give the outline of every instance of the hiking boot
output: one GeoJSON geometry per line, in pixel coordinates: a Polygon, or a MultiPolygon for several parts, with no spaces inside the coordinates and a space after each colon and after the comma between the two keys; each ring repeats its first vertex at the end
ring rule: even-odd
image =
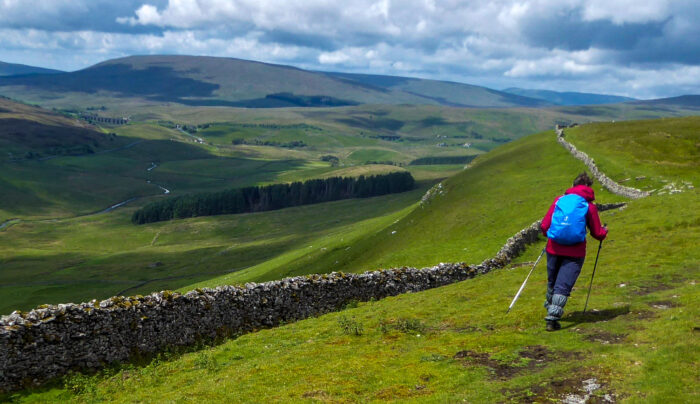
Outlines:
{"type": "Polygon", "coordinates": [[[559,321],[553,320],[547,320],[546,323],[546,331],[556,331],[560,329],[561,329],[561,323],[560,325],[559,321]]]}

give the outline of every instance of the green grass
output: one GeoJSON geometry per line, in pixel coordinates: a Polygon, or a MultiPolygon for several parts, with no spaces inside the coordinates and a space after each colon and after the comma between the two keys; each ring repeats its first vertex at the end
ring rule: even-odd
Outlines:
{"type": "Polygon", "coordinates": [[[326,144],[325,134],[323,129],[319,127],[307,125],[262,125],[258,126],[254,125],[244,125],[233,123],[221,123],[212,125],[198,131],[197,135],[215,144],[221,144],[230,145],[233,140],[240,139],[251,141],[255,139],[275,141],[281,143],[295,141],[303,141],[307,146],[317,146],[326,144]]]}
{"type": "MultiPolygon", "coordinates": [[[[394,160],[402,164],[423,156],[448,156],[487,152],[507,140],[552,127],[555,122],[585,122],[604,119],[624,119],[693,113],[676,107],[652,108],[648,106],[622,105],[541,109],[472,109],[422,105],[366,105],[338,108],[312,108],[252,109],[189,107],[148,103],[142,100],[94,95],[67,94],[64,100],[36,99],[47,107],[83,109],[87,106],[104,105],[108,116],[132,116],[132,124],[118,127],[107,127],[102,131],[118,133],[117,140],[101,142],[94,155],[15,163],[0,159],[0,218],[46,218],[67,217],[95,212],[130,198],[157,196],[162,190],[146,183],[148,179],[171,190],[173,194],[204,191],[214,191],[233,186],[303,179],[324,175],[336,169],[320,163],[321,155],[334,154],[340,159],[340,168],[376,161],[394,160]],[[157,124],[161,120],[190,125],[211,125],[197,134],[210,144],[201,145],[193,143],[193,138],[157,124]],[[234,138],[256,139],[284,142],[302,139],[308,147],[293,149],[265,146],[231,145],[234,138]],[[100,153],[134,142],[141,142],[128,149],[100,153]],[[148,173],[144,170],[153,162],[163,167],[148,173]],[[380,136],[400,136],[400,141],[382,140],[380,136]],[[251,164],[239,172],[241,158],[251,164]],[[468,149],[461,147],[465,142],[473,145],[468,149]],[[444,142],[448,147],[437,147],[444,142]]],[[[54,125],[76,125],[71,119],[16,103],[17,112],[3,117],[23,117],[54,125]]],[[[456,172],[449,170],[437,175],[435,170],[422,169],[414,172],[435,180],[456,172]]],[[[5,145],[0,138],[0,155],[15,151],[16,144],[5,145]]],[[[32,100],[35,94],[21,92],[22,97],[32,100]]]]}
{"type": "Polygon", "coordinates": [[[59,220],[19,222],[0,232],[0,313],[6,314],[17,309],[26,310],[45,303],[75,302],[106,298],[116,294],[144,294],[163,289],[175,289],[214,277],[300,253],[313,256],[332,240],[356,238],[389,224],[391,219],[416,202],[427,187],[423,186],[413,191],[380,197],[348,200],[260,213],[216,216],[173,221],[139,226],[132,225],[129,219],[134,208],[124,208],[108,214],[59,220]]]}
{"type": "Polygon", "coordinates": [[[399,154],[390,150],[376,149],[362,149],[352,152],[348,157],[349,159],[361,164],[370,161],[380,161],[384,162],[389,161],[395,161],[399,158],[399,154]]]}
{"type": "MultiPolygon", "coordinates": [[[[418,208],[401,220],[378,233],[361,240],[348,251],[328,251],[318,263],[311,264],[317,272],[337,261],[344,264],[334,268],[345,271],[354,271],[403,266],[421,266],[434,265],[440,262],[478,262],[495,254],[507,238],[543,215],[554,197],[562,193],[570,182],[586,166],[571,159],[570,155],[548,133],[513,142],[475,160],[469,168],[444,181],[444,194],[436,196],[427,206],[418,208]]],[[[596,187],[598,202],[613,202],[621,199],[596,187]]]]}
{"type": "MultiPolygon", "coordinates": [[[[105,170],[91,171],[82,164],[88,157],[77,163],[63,165],[59,160],[67,161],[80,158],[68,157],[60,159],[37,162],[33,161],[13,163],[0,163],[0,183],[4,191],[0,197],[0,212],[4,212],[6,216],[27,218],[67,216],[85,214],[103,209],[116,203],[135,196],[151,195],[159,193],[158,189],[145,183],[145,164],[141,178],[131,176],[135,168],[128,164],[124,165],[126,173],[119,175],[105,170]]],[[[109,166],[113,162],[104,160],[103,163],[109,166]]]]}
{"type": "Polygon", "coordinates": [[[433,165],[411,166],[404,167],[416,178],[433,179],[443,179],[455,175],[464,169],[465,165],[460,164],[456,165],[433,165]]]}
{"type": "MultiPolygon", "coordinates": [[[[326,176],[340,169],[320,160],[316,154],[301,153],[274,147],[245,146],[243,150],[195,144],[181,132],[150,124],[135,124],[109,129],[119,134],[115,144],[101,149],[97,153],[81,156],[65,156],[44,161],[32,160],[15,162],[0,160],[0,184],[4,192],[0,193],[0,219],[21,218],[25,220],[73,217],[100,211],[116,203],[133,198],[156,197],[164,193],[158,186],[168,188],[174,195],[280,182],[294,181],[326,176]],[[147,171],[152,164],[157,164],[157,168],[147,171]],[[119,149],[127,145],[133,145],[125,149],[119,149]]],[[[371,166],[361,170],[365,175],[386,172],[385,168],[371,166]]],[[[144,204],[148,199],[141,199],[133,204],[144,204]]]]}
{"type": "MultiPolygon", "coordinates": [[[[119,136],[87,156],[66,156],[44,161],[0,162],[0,224],[19,218],[0,230],[0,312],[30,308],[38,304],[101,298],[118,293],[146,293],[160,289],[186,289],[189,285],[274,279],[286,275],[336,270],[353,271],[405,265],[421,266],[446,261],[477,262],[492,255],[507,237],[531,221],[563,187],[561,181],[580,170],[549,137],[532,138],[497,150],[465,171],[461,165],[406,167],[423,185],[455,175],[444,183],[450,199],[439,197],[427,208],[412,209],[425,189],[407,195],[373,202],[356,201],[303,211],[286,210],[272,216],[252,216],[244,228],[234,224],[235,219],[221,217],[164,224],[164,234],[152,227],[136,229],[127,223],[131,210],[163,195],[160,185],[177,194],[341,175],[368,175],[404,169],[396,166],[362,165],[367,160],[395,160],[407,162],[420,156],[476,154],[500,144],[493,138],[508,139],[547,127],[562,119],[582,121],[611,116],[635,117],[644,114],[685,113],[605,106],[601,116],[576,115],[576,108],[564,114],[551,109],[484,110],[421,106],[365,106],[323,109],[243,110],[227,108],[186,108],[135,104],[120,100],[125,103],[108,109],[110,114],[136,115],[133,124],[103,129],[119,136]],[[200,133],[210,144],[195,144],[188,135],[156,124],[160,118],[189,124],[216,123],[200,133]],[[229,144],[243,131],[246,137],[284,141],[304,140],[309,146],[299,149],[229,144]],[[202,227],[213,228],[195,242],[180,242],[164,235],[183,228],[179,237],[185,240],[202,227]],[[131,198],[139,198],[126,207],[104,216],[85,216],[131,198]],[[533,182],[553,162],[561,176],[533,182]],[[335,167],[319,159],[326,154],[338,155],[341,166],[335,167]],[[249,236],[248,228],[268,229],[267,236],[249,236]],[[490,214],[502,201],[511,201],[514,207],[490,214]],[[400,135],[403,141],[380,140],[379,135],[400,135]],[[458,146],[465,141],[475,143],[471,150],[458,146]],[[552,158],[547,164],[540,163],[543,152],[552,158]],[[525,183],[533,188],[518,193],[525,183]],[[450,147],[436,147],[443,140],[450,147]],[[147,172],[153,162],[159,167],[147,172]]],[[[617,176],[637,174],[655,178],[649,186],[672,180],[676,162],[668,162],[663,171],[640,164],[609,166],[603,150],[591,148],[591,154],[599,153],[602,166],[617,176]]],[[[698,141],[673,137],[673,148],[688,150],[679,170],[697,168],[697,153],[688,148],[698,141]]],[[[67,119],[23,106],[21,117],[40,116],[41,122],[66,125],[67,119]]],[[[604,192],[599,192],[599,201],[618,200],[604,192]]],[[[604,132],[589,147],[604,143],[604,132]]],[[[642,163],[660,160],[656,155],[644,158],[642,163]]]]}
{"type": "MultiPolygon", "coordinates": [[[[580,394],[583,380],[595,377],[602,386],[596,395],[612,394],[617,402],[696,402],[700,394],[696,370],[700,355],[697,340],[700,296],[696,284],[700,270],[698,190],[690,189],[685,192],[630,201],[625,209],[603,212],[601,218],[609,224],[610,235],[603,245],[587,316],[581,314],[596,251],[591,247],[583,271],[567,307],[562,330],[553,334],[544,331],[545,270],[539,266],[511,314],[504,311],[544,243],[533,245],[511,267],[446,287],[359,304],[339,312],[241,336],[212,347],[181,355],[173,354],[144,366],[126,365],[100,375],[71,378],[67,384],[18,394],[14,399],[19,402],[73,401],[78,402],[195,401],[282,402],[544,402],[562,399],[565,394],[580,394]],[[541,361],[528,358],[535,346],[541,361]]],[[[373,243],[392,241],[382,246],[395,263],[418,259],[429,250],[420,243],[447,253],[444,243],[469,246],[474,250],[445,257],[447,262],[457,255],[471,262],[493,254],[507,235],[541,217],[554,196],[563,190],[580,167],[579,162],[561,151],[551,131],[517,141],[477,160],[472,168],[444,182],[447,193],[410,213],[369,240],[373,243]],[[416,226],[415,240],[394,238],[411,225],[416,226]],[[486,191],[497,193],[491,200],[486,191]]],[[[641,140],[635,148],[609,152],[610,160],[631,161],[648,153],[654,141],[641,140]]],[[[697,170],[679,169],[670,180],[695,182],[700,179],[697,170]]],[[[584,126],[575,144],[584,150],[598,141],[584,126]]],[[[375,252],[361,241],[350,244],[351,249],[365,248],[372,262],[375,252]]],[[[682,163],[685,148],[665,158],[682,163]]],[[[633,126],[629,132],[615,132],[615,136],[637,139],[633,126]]],[[[603,203],[614,197],[599,191],[603,203]]]]}
{"type": "Polygon", "coordinates": [[[691,172],[700,173],[700,133],[697,129],[700,124],[700,116],[678,119],[662,119],[658,120],[617,122],[613,124],[604,124],[598,123],[565,130],[566,137],[583,151],[595,156],[596,163],[609,177],[626,185],[649,190],[662,188],[668,181],[677,181],[691,172]]]}
{"type": "MultiPolygon", "coordinates": [[[[518,140],[474,160],[470,167],[443,181],[443,194],[437,196],[427,204],[403,213],[373,232],[368,232],[355,239],[329,239],[322,249],[310,254],[299,251],[286,255],[285,259],[266,262],[241,272],[230,274],[200,282],[196,286],[213,286],[240,282],[268,280],[291,275],[334,271],[357,272],[374,269],[407,266],[421,267],[446,262],[462,262],[477,263],[494,255],[508,237],[543,216],[554,197],[561,194],[585,166],[571,157],[567,151],[558,145],[552,131],[518,140]],[[543,177],[542,173],[546,166],[549,173],[543,177]]],[[[596,187],[598,202],[617,202],[622,199],[596,187]]]]}
{"type": "MultiPolygon", "coordinates": [[[[319,160],[321,155],[333,153],[345,158],[351,153],[362,153],[362,145],[375,145],[376,140],[341,132],[346,127],[323,129],[324,146],[310,151],[300,151],[274,147],[195,144],[188,135],[156,124],[135,122],[129,125],[105,129],[117,133],[114,148],[83,156],[66,156],[44,161],[0,162],[0,183],[4,191],[0,196],[0,224],[10,219],[20,218],[0,230],[0,263],[3,269],[0,279],[0,312],[31,308],[39,304],[104,298],[119,293],[147,293],[162,289],[175,289],[248,267],[263,268],[268,279],[289,272],[282,268],[290,259],[299,263],[325,253],[329,247],[361,238],[388,225],[409,211],[405,209],[419,200],[428,183],[448,176],[462,167],[433,167],[409,168],[423,187],[409,194],[375,200],[357,201],[247,217],[218,217],[204,220],[178,221],[154,227],[138,228],[129,224],[129,214],[144,203],[163,196],[160,186],[170,189],[172,195],[332,176],[372,175],[403,169],[395,166],[371,165],[334,166],[319,160]],[[132,198],[138,198],[126,207],[105,215],[85,216],[132,198]],[[304,249],[313,244],[320,246],[310,253],[304,249]],[[193,235],[207,227],[201,238],[193,235]],[[259,229],[265,233],[252,232],[248,229],[259,229]],[[148,172],[153,163],[158,167],[148,172]]],[[[222,131],[230,130],[233,124],[224,124],[222,131]]],[[[421,149],[411,152],[420,156],[421,149]]]]}

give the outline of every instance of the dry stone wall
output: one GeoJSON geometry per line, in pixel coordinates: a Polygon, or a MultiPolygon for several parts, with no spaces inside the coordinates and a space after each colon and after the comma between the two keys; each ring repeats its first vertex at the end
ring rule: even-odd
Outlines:
{"type": "Polygon", "coordinates": [[[565,148],[576,158],[584,162],[591,172],[594,177],[600,184],[611,192],[631,199],[636,199],[646,197],[650,195],[650,193],[634,188],[623,186],[614,181],[608,177],[601,171],[596,166],[593,159],[583,152],[578,150],[575,146],[565,140],[563,128],[557,126],[555,130],[557,135],[557,141],[565,148]]]}
{"type": "Polygon", "coordinates": [[[25,314],[16,312],[0,320],[0,385],[2,390],[11,390],[38,383],[77,368],[98,368],[115,361],[124,361],[137,352],[153,353],[171,346],[182,346],[222,335],[239,334],[336,310],[353,300],[363,301],[433,288],[469,278],[492,269],[491,265],[442,264],[437,266],[422,269],[404,268],[355,274],[336,273],[288,278],[283,280],[242,286],[225,286],[212,289],[198,289],[185,294],[161,292],[142,297],[114,297],[106,300],[79,304],[62,304],[35,309],[25,314]]]}
{"type": "MultiPolygon", "coordinates": [[[[494,257],[474,266],[461,263],[445,264],[419,269],[408,267],[355,274],[335,273],[295,277],[263,283],[249,283],[243,286],[226,286],[193,290],[185,294],[163,291],[146,296],[118,297],[78,304],[44,305],[27,313],[15,312],[0,319],[0,391],[10,391],[38,384],[74,369],[96,369],[113,362],[124,361],[138,353],[154,353],[170,347],[191,345],[200,340],[244,333],[337,310],[354,300],[363,301],[430,289],[471,278],[508,264],[531,244],[538,240],[540,221],[536,221],[511,237],[494,257]]],[[[619,206],[600,206],[602,210],[619,206]]]]}

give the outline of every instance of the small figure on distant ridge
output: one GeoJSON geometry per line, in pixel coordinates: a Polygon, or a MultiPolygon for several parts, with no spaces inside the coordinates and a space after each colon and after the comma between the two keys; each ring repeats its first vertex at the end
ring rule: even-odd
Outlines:
{"type": "Polygon", "coordinates": [[[573,187],[568,189],[565,194],[556,198],[550,207],[541,224],[541,230],[548,238],[546,250],[547,256],[548,285],[544,307],[547,309],[546,326],[547,331],[554,331],[561,328],[559,321],[563,314],[563,310],[572,289],[581,271],[586,253],[586,227],[595,239],[602,241],[607,235],[608,231],[601,223],[594,200],[593,181],[585,171],[577,176],[573,183],[573,187]]]}

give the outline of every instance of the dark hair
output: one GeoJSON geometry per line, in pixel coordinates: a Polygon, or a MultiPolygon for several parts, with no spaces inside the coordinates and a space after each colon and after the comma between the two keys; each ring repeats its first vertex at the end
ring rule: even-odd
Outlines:
{"type": "Polygon", "coordinates": [[[593,181],[585,171],[584,171],[576,177],[576,178],[573,182],[573,186],[582,185],[591,186],[593,185],[593,181]]]}

